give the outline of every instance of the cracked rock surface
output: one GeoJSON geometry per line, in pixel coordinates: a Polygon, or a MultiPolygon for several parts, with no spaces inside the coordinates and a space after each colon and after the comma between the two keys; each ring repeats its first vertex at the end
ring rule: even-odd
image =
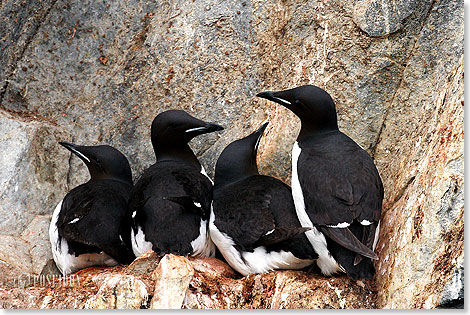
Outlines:
{"type": "Polygon", "coordinates": [[[80,271],[68,278],[49,278],[49,284],[44,283],[22,289],[14,288],[0,288],[0,305],[4,308],[106,308],[129,309],[150,308],[154,309],[183,308],[210,308],[214,309],[225,308],[250,309],[255,308],[374,308],[376,295],[371,281],[357,282],[348,279],[344,276],[336,278],[328,278],[300,271],[275,271],[260,275],[253,275],[242,278],[238,277],[226,263],[214,258],[203,259],[197,258],[188,259],[180,256],[166,255],[158,263],[158,257],[150,250],[133,262],[134,267],[141,265],[148,266],[149,261],[154,261],[157,266],[151,273],[137,273],[132,268],[118,267],[89,268],[80,271]]]}
{"type": "MultiPolygon", "coordinates": [[[[464,227],[463,86],[463,1],[451,0],[359,0],[341,1],[181,0],[158,2],[138,0],[101,1],[55,0],[39,1],[9,0],[0,2],[0,247],[0,285],[11,289],[17,276],[38,275],[51,257],[47,236],[48,221],[56,205],[69,190],[88,179],[85,165],[56,143],[61,140],[84,144],[108,143],[119,149],[129,158],[135,178],[155,160],[150,141],[150,124],[157,113],[170,108],[183,109],[201,119],[218,122],[226,128],[222,133],[206,135],[192,141],[191,145],[211,177],[217,157],[227,144],[252,132],[265,120],[271,121],[260,144],[258,160],[261,172],[290,183],[290,151],[300,126],[298,119],[286,109],[253,96],[259,91],[284,89],[308,83],[317,85],[328,91],[336,102],[340,129],[356,141],[373,156],[384,182],[385,196],[380,240],[377,247],[379,258],[374,286],[378,290],[367,307],[388,308],[432,308],[459,303],[463,296],[464,227]]],[[[306,280],[310,275],[287,271],[249,278],[262,287],[284,286],[289,279],[306,280]]],[[[108,287],[116,286],[143,293],[127,304],[135,306],[145,300],[141,283],[130,278],[108,281],[108,287]]],[[[258,306],[303,307],[306,297],[300,293],[283,302],[281,292],[279,300],[258,300],[258,306]]],[[[223,299],[225,308],[246,298],[247,283],[229,280],[232,297],[223,299]]],[[[184,302],[192,307],[221,306],[206,293],[185,294],[184,302]]],[[[26,307],[29,295],[19,289],[17,293],[26,307]]],[[[157,267],[151,263],[134,271],[153,271],[157,267]]],[[[344,283],[337,290],[343,290],[348,280],[340,277],[328,281],[344,283]]],[[[359,307],[352,296],[343,306],[359,307]]],[[[44,306],[61,304],[52,298],[44,306]]],[[[199,273],[195,272],[189,285],[198,279],[199,273]]],[[[148,296],[152,295],[154,287],[146,287],[148,296]]],[[[106,306],[118,305],[119,297],[106,306]]],[[[40,288],[30,288],[28,292],[40,292],[40,288]]],[[[89,286],[103,286],[91,281],[89,286]]]]}

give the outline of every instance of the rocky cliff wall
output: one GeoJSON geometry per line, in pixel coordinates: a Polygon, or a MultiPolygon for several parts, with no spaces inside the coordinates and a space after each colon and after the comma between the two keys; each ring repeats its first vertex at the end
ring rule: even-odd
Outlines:
{"type": "Polygon", "coordinates": [[[202,119],[216,121],[226,127],[225,132],[197,138],[190,144],[211,176],[217,156],[228,143],[251,132],[265,120],[271,121],[261,143],[259,161],[261,172],[290,182],[290,150],[299,128],[299,121],[288,110],[253,97],[258,91],[282,89],[308,83],[315,84],[327,90],[336,101],[340,128],[367,150],[374,158],[384,182],[385,190],[382,230],[378,246],[377,307],[394,308],[433,307],[463,298],[463,107],[463,2],[454,0],[270,1],[244,0],[204,1],[86,1],[64,0],[32,1],[10,0],[1,2],[0,11],[0,195],[0,261],[5,280],[15,274],[38,274],[51,256],[47,238],[48,221],[55,206],[68,190],[88,179],[85,166],[56,143],[61,139],[83,144],[108,143],[120,149],[130,160],[135,178],[154,161],[149,135],[149,125],[157,113],[170,108],[184,109],[202,119]]]}

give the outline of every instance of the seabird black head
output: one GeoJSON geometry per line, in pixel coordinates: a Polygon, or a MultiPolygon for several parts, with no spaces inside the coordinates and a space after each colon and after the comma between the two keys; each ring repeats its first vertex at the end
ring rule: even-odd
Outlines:
{"type": "Polygon", "coordinates": [[[168,110],[157,115],[152,123],[151,132],[151,138],[157,161],[168,159],[175,159],[195,162],[199,165],[198,161],[188,144],[190,140],[199,135],[221,130],[225,129],[218,124],[205,122],[196,118],[181,110],[168,110]]]}
{"type": "Polygon", "coordinates": [[[302,125],[300,136],[318,132],[338,130],[336,111],[334,102],[330,95],[321,88],[311,85],[305,85],[299,87],[287,90],[275,92],[263,92],[256,95],[257,96],[273,101],[282,105],[289,109],[300,118],[302,125]]]}
{"type": "Polygon", "coordinates": [[[122,181],[132,185],[132,175],[129,163],[126,157],[118,150],[108,145],[88,146],[81,146],[66,142],[59,142],[59,144],[63,146],[79,157],[86,165],[89,171],[91,178],[90,180],[111,179],[122,181]]]}
{"type": "Polygon", "coordinates": [[[214,187],[217,188],[253,175],[259,175],[256,158],[259,144],[264,131],[269,123],[266,122],[257,130],[248,136],[230,143],[221,153],[217,161],[215,171],[215,182],[214,187]]]}

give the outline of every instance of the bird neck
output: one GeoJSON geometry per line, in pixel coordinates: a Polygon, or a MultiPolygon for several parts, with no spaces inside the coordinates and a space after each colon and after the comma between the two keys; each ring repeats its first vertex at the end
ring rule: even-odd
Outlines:
{"type": "Polygon", "coordinates": [[[126,168],[127,169],[116,170],[112,173],[107,171],[95,164],[88,164],[87,166],[90,176],[90,181],[111,180],[119,181],[128,184],[133,185],[132,177],[132,173],[130,167],[126,168]]]}
{"type": "Polygon", "coordinates": [[[238,167],[233,164],[228,168],[226,164],[224,168],[216,165],[214,181],[214,189],[219,189],[228,185],[245,179],[252,176],[259,175],[258,169],[257,169],[256,165],[241,165],[243,166],[238,165],[238,167]]]}
{"type": "Polygon", "coordinates": [[[170,160],[173,161],[179,161],[188,164],[192,165],[198,169],[201,169],[201,165],[195,155],[191,149],[188,144],[184,144],[177,147],[160,145],[154,148],[157,162],[170,160]]]}
{"type": "Polygon", "coordinates": [[[320,136],[332,133],[339,132],[339,130],[337,124],[333,124],[329,126],[323,126],[319,128],[310,124],[306,124],[302,123],[301,129],[300,131],[297,139],[299,142],[306,139],[318,136],[320,136]]]}
{"type": "Polygon", "coordinates": [[[113,175],[107,174],[100,172],[93,171],[89,169],[90,176],[90,180],[88,181],[92,181],[111,180],[116,181],[127,184],[128,185],[133,185],[132,179],[132,175],[125,174],[117,175],[113,175]]]}

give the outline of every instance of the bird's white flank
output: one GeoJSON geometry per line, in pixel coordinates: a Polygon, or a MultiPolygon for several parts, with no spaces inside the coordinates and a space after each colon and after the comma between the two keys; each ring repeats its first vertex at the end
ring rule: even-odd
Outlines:
{"type": "Polygon", "coordinates": [[[323,274],[330,275],[342,269],[341,267],[331,255],[328,250],[326,240],[323,234],[314,227],[305,209],[304,199],[298,175],[297,165],[301,150],[297,142],[294,143],[292,154],[292,192],[297,215],[302,227],[311,227],[312,229],[304,233],[319,256],[317,263],[323,274]]]}

